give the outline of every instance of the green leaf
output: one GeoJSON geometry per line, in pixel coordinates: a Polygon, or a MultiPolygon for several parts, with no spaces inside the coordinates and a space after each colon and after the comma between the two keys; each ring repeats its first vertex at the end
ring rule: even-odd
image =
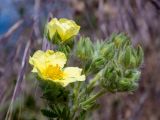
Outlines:
{"type": "Polygon", "coordinates": [[[55,114],[56,115],[58,119],[66,120],[70,120],[70,110],[68,106],[60,104],[50,104],[49,106],[55,114]]]}
{"type": "Polygon", "coordinates": [[[137,63],[138,66],[142,64],[144,56],[144,53],[142,47],[139,45],[138,44],[137,51],[137,60],[138,58],[137,63]]]}
{"type": "Polygon", "coordinates": [[[66,103],[68,101],[68,97],[69,91],[64,87],[59,84],[49,80],[40,80],[39,83],[40,81],[40,86],[43,92],[43,94],[42,98],[43,98],[49,101],[56,103],[58,102],[59,103],[66,103]]]}
{"type": "Polygon", "coordinates": [[[57,116],[53,111],[45,109],[42,109],[41,111],[44,116],[51,118],[56,118],[57,116]]]}

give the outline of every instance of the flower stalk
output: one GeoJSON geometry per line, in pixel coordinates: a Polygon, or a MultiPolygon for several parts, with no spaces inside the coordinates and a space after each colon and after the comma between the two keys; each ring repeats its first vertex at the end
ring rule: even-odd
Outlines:
{"type": "Polygon", "coordinates": [[[99,80],[100,80],[102,73],[103,70],[102,70],[98,73],[97,73],[95,77],[89,81],[89,83],[87,87],[87,92],[89,93],[93,90],[96,85],[98,81],[99,80]]]}
{"type": "Polygon", "coordinates": [[[107,92],[106,89],[101,89],[99,92],[94,95],[93,95],[85,101],[80,104],[81,106],[85,106],[89,104],[94,102],[103,95],[107,92]]]}

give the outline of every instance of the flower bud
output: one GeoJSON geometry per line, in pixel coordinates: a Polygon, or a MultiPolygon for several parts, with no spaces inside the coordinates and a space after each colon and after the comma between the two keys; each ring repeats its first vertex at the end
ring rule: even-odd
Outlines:
{"type": "Polygon", "coordinates": [[[82,37],[81,37],[77,44],[76,53],[77,57],[83,60],[86,60],[91,59],[91,58],[93,54],[93,45],[90,39],[91,38],[86,37],[88,38],[82,37]]]}
{"type": "Polygon", "coordinates": [[[106,61],[105,58],[101,57],[97,57],[99,58],[96,58],[92,61],[91,68],[93,71],[93,72],[97,72],[102,69],[103,69],[105,62],[106,61]]]}
{"type": "Polygon", "coordinates": [[[112,59],[114,57],[115,53],[115,48],[114,43],[108,43],[110,44],[105,44],[101,47],[100,52],[100,54],[106,58],[108,60],[112,59]]]}
{"type": "Polygon", "coordinates": [[[103,72],[103,73],[101,81],[101,85],[106,89],[111,92],[116,92],[118,88],[117,88],[119,81],[120,76],[121,78],[122,72],[118,67],[117,69],[117,66],[112,62],[111,62],[107,64],[103,72]]]}
{"type": "Polygon", "coordinates": [[[134,91],[138,86],[138,81],[140,77],[140,72],[136,70],[126,70],[124,74],[124,77],[120,79],[118,87],[118,90],[122,92],[125,91],[134,91]]]}
{"type": "Polygon", "coordinates": [[[78,34],[80,28],[81,27],[77,25],[74,21],[66,19],[67,18],[62,18],[58,20],[57,18],[53,18],[52,20],[51,18],[51,21],[47,23],[46,30],[45,34],[48,39],[54,43],[58,44],[57,43],[65,42],[71,39],[78,34]]]}
{"type": "Polygon", "coordinates": [[[137,70],[127,70],[124,72],[124,76],[127,78],[129,78],[133,81],[138,81],[140,77],[141,72],[140,72],[137,70]]]}
{"type": "Polygon", "coordinates": [[[116,61],[112,62],[111,62],[106,65],[102,75],[101,82],[102,87],[106,89],[111,92],[117,92],[132,91],[136,89],[138,85],[138,81],[140,76],[140,72],[139,71],[134,69],[132,70],[133,69],[126,70],[120,67],[116,62],[116,61]]]}
{"type": "Polygon", "coordinates": [[[120,48],[128,45],[131,45],[131,42],[129,38],[124,34],[120,34],[116,35],[115,37],[113,37],[112,41],[113,41],[116,47],[116,48],[120,48]]]}
{"type": "Polygon", "coordinates": [[[136,55],[137,53],[137,66],[140,66],[142,64],[144,56],[143,50],[141,46],[139,45],[137,48],[136,55]]]}
{"type": "Polygon", "coordinates": [[[138,85],[138,83],[130,80],[131,79],[125,78],[121,78],[123,79],[120,79],[118,86],[118,91],[120,92],[133,91],[136,89],[137,89],[138,85]]]}
{"type": "Polygon", "coordinates": [[[120,63],[121,64],[126,68],[133,68],[137,67],[137,58],[135,54],[135,50],[129,46],[124,50],[126,51],[122,51],[119,53],[119,57],[118,60],[120,63]]]}

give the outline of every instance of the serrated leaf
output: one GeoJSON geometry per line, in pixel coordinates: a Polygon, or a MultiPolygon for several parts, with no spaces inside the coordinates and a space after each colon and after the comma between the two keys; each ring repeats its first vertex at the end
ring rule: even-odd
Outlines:
{"type": "Polygon", "coordinates": [[[51,118],[56,118],[57,116],[53,111],[45,109],[42,109],[41,111],[44,116],[51,118]]]}

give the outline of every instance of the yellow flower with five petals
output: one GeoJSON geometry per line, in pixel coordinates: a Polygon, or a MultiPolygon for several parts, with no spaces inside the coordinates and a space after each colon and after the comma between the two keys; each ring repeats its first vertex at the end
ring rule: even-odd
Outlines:
{"type": "Polygon", "coordinates": [[[38,51],[37,50],[31,58],[30,56],[29,62],[33,67],[32,73],[33,72],[34,72],[38,74],[41,79],[46,80],[50,80],[54,82],[56,82],[60,84],[65,87],[66,86],[70,83],[73,82],[80,81],[84,81],[85,79],[85,75],[81,75],[82,69],[81,69],[77,67],[65,67],[64,69],[64,65],[65,65],[67,60],[65,54],[61,52],[55,52],[51,50],[47,50],[46,52],[39,50],[38,51]]]}

